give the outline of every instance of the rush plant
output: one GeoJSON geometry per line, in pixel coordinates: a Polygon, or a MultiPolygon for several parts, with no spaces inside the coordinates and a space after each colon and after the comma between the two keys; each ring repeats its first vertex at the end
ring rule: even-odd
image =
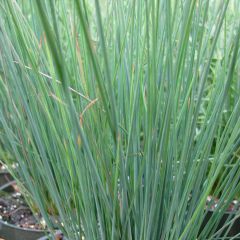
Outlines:
{"type": "MultiPolygon", "coordinates": [[[[240,171],[238,150],[240,145],[240,100],[237,96],[228,109],[227,100],[239,77],[239,48],[240,30],[237,1],[225,0],[155,0],[89,1],[45,0],[19,1],[0,1],[0,108],[1,140],[17,161],[18,169],[17,176],[35,202],[49,228],[53,229],[52,219],[58,219],[58,226],[69,240],[88,239],[171,240],[216,239],[225,238],[220,231],[215,230],[229,204],[240,191],[240,171]],[[219,204],[208,225],[203,226],[206,210],[206,199],[213,190],[215,182],[224,170],[224,184],[219,184],[221,193],[219,204]],[[226,122],[222,124],[227,107],[228,111],[226,122]],[[223,58],[216,61],[220,49],[223,58]],[[233,164],[225,171],[226,164],[233,164]],[[52,205],[55,212],[48,210],[52,205]]],[[[240,214],[238,211],[226,224],[226,230],[240,214]]]]}

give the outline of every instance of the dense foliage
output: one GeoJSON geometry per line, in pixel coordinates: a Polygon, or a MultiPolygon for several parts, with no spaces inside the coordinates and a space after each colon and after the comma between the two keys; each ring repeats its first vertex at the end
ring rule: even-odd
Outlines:
{"type": "MultiPolygon", "coordinates": [[[[222,230],[216,231],[217,226],[229,204],[240,191],[239,148],[240,144],[239,51],[240,26],[238,1],[224,0],[177,0],[81,1],[58,0],[54,1],[9,1],[0,1],[0,111],[1,141],[5,149],[11,153],[19,166],[15,175],[30,198],[34,201],[50,229],[54,229],[52,219],[59,219],[57,225],[69,239],[116,239],[168,240],[219,239],[222,230]],[[206,200],[210,193],[220,198],[219,203],[208,224],[200,230],[206,214],[206,200]]],[[[226,230],[240,213],[231,215],[226,230]]]]}

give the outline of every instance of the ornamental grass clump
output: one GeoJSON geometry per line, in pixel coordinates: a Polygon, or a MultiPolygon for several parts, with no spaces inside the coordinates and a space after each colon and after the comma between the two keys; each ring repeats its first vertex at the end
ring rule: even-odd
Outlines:
{"type": "Polygon", "coordinates": [[[239,211],[233,214],[223,229],[217,230],[221,218],[231,202],[240,191],[240,172],[238,151],[240,144],[240,98],[236,96],[229,107],[227,100],[231,94],[233,86],[239,81],[239,50],[240,28],[238,1],[224,0],[214,1],[180,0],[80,1],[12,1],[0,2],[0,63],[1,67],[0,86],[0,108],[1,140],[19,165],[16,176],[35,203],[51,230],[56,226],[52,219],[58,219],[57,225],[69,240],[82,239],[141,239],[145,240],[164,239],[170,240],[217,239],[226,237],[228,228],[239,215],[239,211]],[[224,176],[219,203],[208,224],[203,225],[207,209],[206,202],[223,170],[224,176]],[[228,171],[224,171],[226,164],[232,164],[228,171]]]}

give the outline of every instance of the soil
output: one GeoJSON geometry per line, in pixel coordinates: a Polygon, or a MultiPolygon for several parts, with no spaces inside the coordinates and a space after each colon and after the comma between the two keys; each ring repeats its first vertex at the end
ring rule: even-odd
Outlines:
{"type": "MultiPolygon", "coordinates": [[[[15,225],[19,227],[26,228],[41,230],[44,230],[45,228],[44,224],[39,223],[36,219],[31,210],[28,206],[26,202],[21,194],[18,190],[17,186],[14,183],[13,185],[10,189],[10,192],[5,192],[5,190],[1,192],[0,197],[0,219],[10,224],[11,224],[15,225]]],[[[0,163],[0,170],[3,171],[7,169],[4,165],[0,163]]],[[[39,217],[41,216],[36,216],[39,217]]]]}
{"type": "MultiPolygon", "coordinates": [[[[27,204],[15,183],[6,192],[4,191],[0,192],[0,220],[4,220],[3,221],[16,226],[28,229],[41,230],[46,230],[46,226],[44,221],[41,217],[40,215],[33,214],[33,213],[27,204]]],[[[65,239],[63,235],[60,231],[57,231],[55,235],[55,240],[63,240],[65,239]]],[[[0,171],[5,171],[8,169],[1,162],[0,165],[0,171]]],[[[0,240],[5,240],[1,238],[0,236],[0,240]]],[[[16,167],[18,166],[14,166],[12,167],[16,167]]],[[[9,181],[11,180],[13,179],[9,179],[9,181]]]]}
{"type": "Polygon", "coordinates": [[[2,164],[0,162],[0,170],[6,170],[6,167],[2,164]]]}
{"type": "Polygon", "coordinates": [[[37,221],[35,217],[22,196],[21,193],[17,192],[13,192],[11,193],[4,193],[4,194],[0,196],[0,216],[1,220],[5,221],[8,223],[15,225],[19,227],[34,229],[43,230],[45,229],[45,226],[37,221]]]}
{"type": "MultiPolygon", "coordinates": [[[[213,196],[208,196],[207,201],[207,206],[210,207],[211,210],[215,210],[216,209],[218,205],[219,199],[213,196]]],[[[240,202],[236,200],[235,200],[231,202],[228,207],[226,211],[229,212],[236,211],[240,210],[240,202]]]]}

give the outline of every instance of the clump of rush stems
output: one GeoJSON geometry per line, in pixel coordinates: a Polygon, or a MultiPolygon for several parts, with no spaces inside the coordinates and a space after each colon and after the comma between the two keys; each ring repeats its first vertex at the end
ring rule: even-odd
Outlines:
{"type": "MultiPolygon", "coordinates": [[[[78,1],[13,1],[0,1],[0,114],[1,142],[18,164],[18,170],[15,176],[31,197],[44,218],[49,229],[53,229],[53,216],[59,220],[57,225],[68,239],[127,239],[144,240],[165,239],[169,240],[218,239],[222,233],[216,230],[226,209],[240,191],[239,147],[240,143],[240,100],[235,88],[239,90],[239,4],[237,0],[202,1],[192,0],[180,0],[78,1]],[[216,194],[220,199],[217,209],[210,219],[210,224],[203,226],[206,210],[206,200],[210,194],[216,194]]],[[[229,220],[226,229],[234,222],[229,220]]]]}

